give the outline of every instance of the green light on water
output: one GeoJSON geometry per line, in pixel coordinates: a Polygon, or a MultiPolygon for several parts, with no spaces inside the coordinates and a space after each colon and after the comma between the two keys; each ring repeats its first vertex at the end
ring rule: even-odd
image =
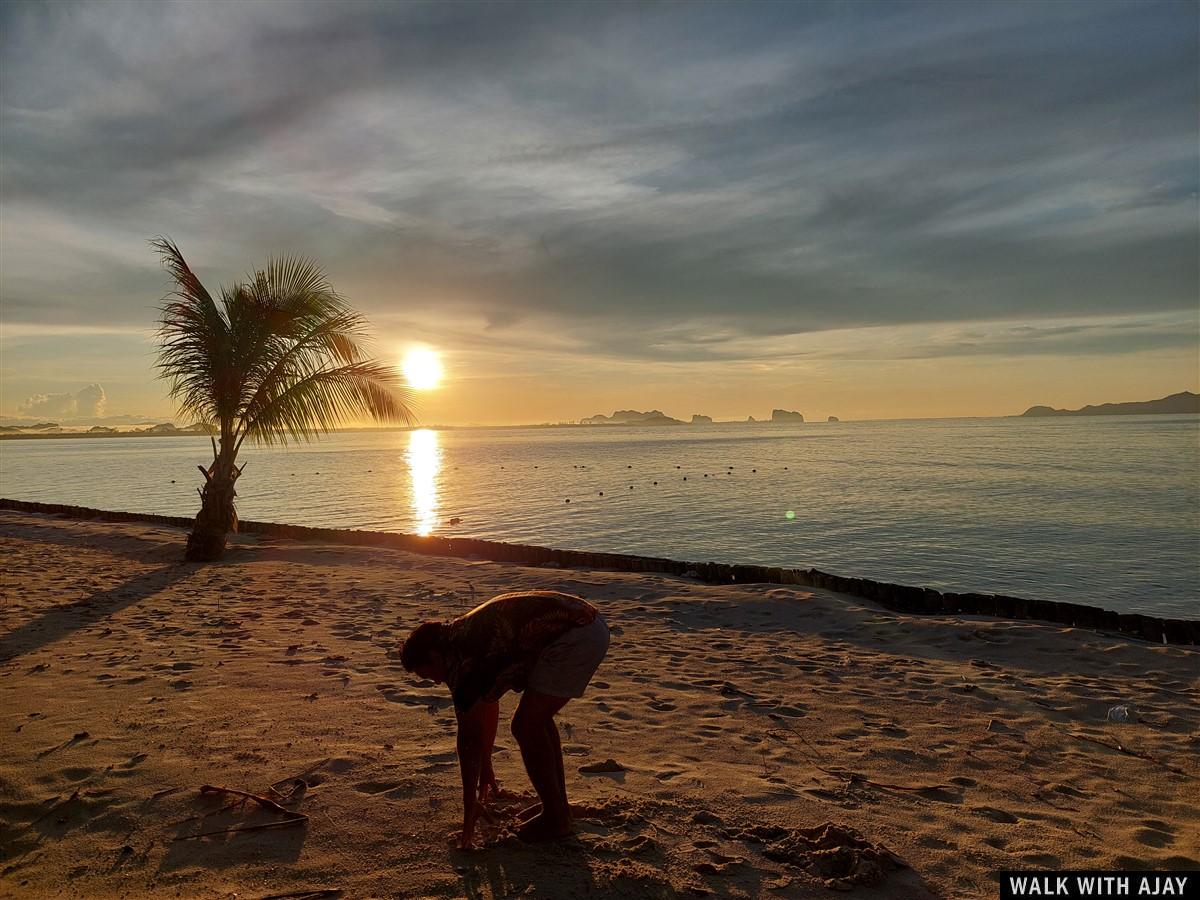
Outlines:
{"type": "Polygon", "coordinates": [[[784,517],[788,520],[794,520],[796,516],[795,511],[791,510],[787,510],[784,517]]]}

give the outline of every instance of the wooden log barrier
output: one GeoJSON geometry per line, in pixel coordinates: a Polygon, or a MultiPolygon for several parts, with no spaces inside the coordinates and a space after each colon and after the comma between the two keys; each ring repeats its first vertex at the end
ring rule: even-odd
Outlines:
{"type": "MultiPolygon", "coordinates": [[[[921,615],[982,616],[1015,620],[1035,620],[1125,635],[1150,642],[1200,647],[1200,620],[1164,618],[1131,613],[1120,613],[1091,605],[1022,598],[990,594],[946,592],[855,577],[836,576],[819,570],[724,564],[541,547],[469,538],[448,538],[397,533],[311,527],[279,523],[241,521],[238,532],[294,540],[317,540],[335,544],[384,547],[420,554],[479,559],[535,566],[549,565],[637,572],[655,572],[679,576],[692,572],[711,584],[760,583],[816,587],[864,598],[896,612],[921,615]]],[[[0,510],[113,522],[143,522],[190,529],[193,518],[22,501],[0,498],[0,510]]]]}

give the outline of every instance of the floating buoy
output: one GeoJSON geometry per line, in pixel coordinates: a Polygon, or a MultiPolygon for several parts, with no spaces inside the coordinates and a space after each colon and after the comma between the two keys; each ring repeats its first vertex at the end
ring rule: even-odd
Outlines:
{"type": "Polygon", "coordinates": [[[652,484],[654,485],[658,485],[658,483],[657,481],[653,481],[652,484]]]}
{"type": "Polygon", "coordinates": [[[448,522],[449,525],[458,525],[462,521],[460,517],[451,517],[448,522]]]}
{"type": "Polygon", "coordinates": [[[598,492],[599,496],[604,496],[604,492],[603,491],[599,491],[601,492],[598,492]]]}
{"type": "Polygon", "coordinates": [[[176,482],[176,480],[172,479],[170,482],[170,483],[175,484],[176,482]]]}
{"type": "Polygon", "coordinates": [[[565,499],[565,501],[564,502],[569,504],[571,502],[570,499],[565,499]]]}
{"type": "Polygon", "coordinates": [[[684,476],[683,479],[685,481],[687,480],[687,476],[684,476]]]}
{"type": "Polygon", "coordinates": [[[627,465],[628,470],[633,468],[632,465],[627,465]]]}

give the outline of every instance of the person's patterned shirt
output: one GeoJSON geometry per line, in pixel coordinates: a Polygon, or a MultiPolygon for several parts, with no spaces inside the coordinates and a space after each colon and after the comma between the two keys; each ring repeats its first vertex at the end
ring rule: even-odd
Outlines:
{"type": "Polygon", "coordinates": [[[492,703],[508,690],[522,691],[541,651],[572,628],[590,624],[597,615],[597,609],[581,597],[553,591],[526,591],[497,596],[451,622],[445,644],[446,682],[451,690],[456,710],[465,712],[481,699],[492,703]]]}

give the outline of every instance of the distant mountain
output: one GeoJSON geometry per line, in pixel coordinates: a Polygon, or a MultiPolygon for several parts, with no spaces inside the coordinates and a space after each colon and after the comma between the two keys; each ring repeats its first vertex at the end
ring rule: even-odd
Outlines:
{"type": "Polygon", "coordinates": [[[841,421],[837,416],[829,415],[827,421],[827,422],[832,423],[837,423],[841,421]]]}
{"type": "Polygon", "coordinates": [[[1046,406],[1034,406],[1023,412],[1022,417],[1081,416],[1156,414],[1193,414],[1200,413],[1200,395],[1185,391],[1156,400],[1137,402],[1113,403],[1086,406],[1075,410],[1057,409],[1046,406]]]}
{"type": "Polygon", "coordinates": [[[659,410],[653,410],[646,412],[642,412],[631,410],[617,410],[610,417],[600,414],[587,418],[581,419],[581,424],[588,425],[683,425],[682,421],[667,416],[659,410]]]}
{"type": "Polygon", "coordinates": [[[802,413],[780,409],[773,409],[770,421],[778,423],[779,422],[804,423],[804,418],[802,413]]]}
{"type": "Polygon", "coordinates": [[[713,424],[713,419],[709,416],[694,413],[691,419],[691,424],[695,425],[700,424],[713,424]]]}
{"type": "Polygon", "coordinates": [[[61,431],[60,427],[57,423],[49,422],[44,422],[28,425],[10,425],[0,426],[0,433],[41,432],[48,432],[61,431]]]}
{"type": "Polygon", "coordinates": [[[217,434],[217,429],[213,426],[201,422],[197,422],[182,429],[169,422],[154,425],[148,428],[140,429],[138,432],[149,435],[205,434],[217,434]]]}

